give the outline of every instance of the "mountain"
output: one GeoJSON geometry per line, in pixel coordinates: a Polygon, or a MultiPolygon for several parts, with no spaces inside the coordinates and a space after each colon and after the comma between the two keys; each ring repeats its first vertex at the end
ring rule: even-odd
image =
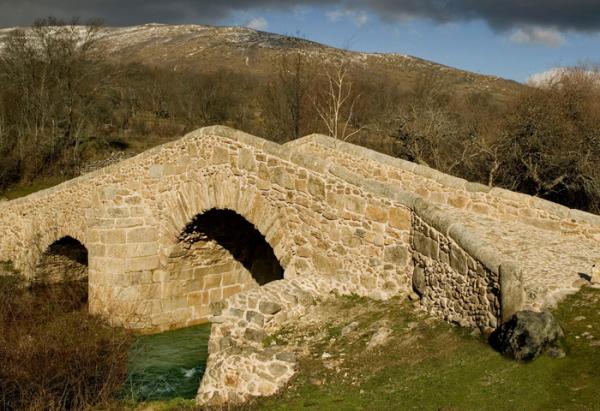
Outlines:
{"type": "Polygon", "coordinates": [[[271,33],[240,27],[218,27],[214,26],[146,24],[140,26],[105,29],[101,35],[109,58],[126,62],[136,62],[153,65],[174,70],[214,70],[225,68],[267,75],[272,74],[278,57],[283,54],[292,51],[300,52],[309,59],[319,62],[342,58],[354,65],[363,68],[372,75],[390,79],[402,87],[408,87],[419,76],[426,74],[433,75],[458,91],[489,92],[500,97],[509,95],[522,86],[518,83],[493,76],[481,75],[431,62],[415,57],[399,54],[368,53],[342,50],[304,39],[271,33]]]}
{"type": "MultiPolygon", "coordinates": [[[[267,76],[273,74],[280,56],[291,51],[299,52],[314,62],[330,61],[341,58],[355,66],[363,69],[373,76],[391,80],[401,88],[408,88],[419,76],[431,75],[456,92],[487,92],[502,99],[521,87],[519,83],[494,76],[482,75],[446,66],[411,56],[401,54],[367,53],[339,49],[301,38],[265,32],[242,27],[224,27],[201,25],[180,25],[146,24],[141,26],[103,28],[100,33],[101,44],[109,60],[124,62],[134,62],[174,70],[189,70],[212,71],[224,68],[267,76]]],[[[9,33],[16,29],[0,29],[0,43],[9,33]]]]}

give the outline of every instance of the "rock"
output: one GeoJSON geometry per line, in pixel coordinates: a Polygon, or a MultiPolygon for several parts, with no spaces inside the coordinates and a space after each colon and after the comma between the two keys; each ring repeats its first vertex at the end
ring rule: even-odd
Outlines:
{"type": "Polygon", "coordinates": [[[328,359],[332,357],[332,355],[326,352],[324,352],[321,356],[322,359],[328,359]]]}
{"type": "Polygon", "coordinates": [[[367,345],[367,350],[371,350],[376,347],[385,344],[389,338],[392,332],[390,328],[385,327],[381,327],[374,333],[367,345]]]}
{"type": "Polygon", "coordinates": [[[355,321],[351,323],[342,328],[341,333],[342,336],[344,336],[355,330],[358,327],[359,323],[355,321]]]}
{"type": "Polygon", "coordinates": [[[425,272],[423,268],[417,265],[416,265],[414,269],[412,283],[413,281],[413,288],[416,293],[420,296],[424,294],[426,286],[425,276],[425,272]]]}
{"type": "Polygon", "coordinates": [[[408,294],[408,299],[411,301],[418,301],[420,298],[418,294],[414,292],[412,292],[408,294]]]}
{"type": "Polygon", "coordinates": [[[260,343],[266,338],[266,335],[264,331],[251,328],[247,328],[244,333],[244,337],[246,340],[255,342],[260,343]]]}
{"type": "Polygon", "coordinates": [[[531,361],[541,354],[548,347],[556,346],[558,340],[564,336],[564,334],[557,321],[549,311],[539,312],[524,310],[516,313],[506,322],[496,329],[490,337],[490,344],[497,350],[503,354],[520,361],[531,361]]]}
{"type": "Polygon", "coordinates": [[[584,316],[578,316],[574,318],[574,321],[579,321],[577,322],[585,320],[587,318],[584,316]]]}
{"type": "Polygon", "coordinates": [[[547,352],[548,356],[555,359],[564,358],[566,355],[565,351],[562,349],[558,347],[550,347],[547,352]]]}
{"type": "Polygon", "coordinates": [[[286,362],[295,362],[296,358],[296,355],[292,352],[281,352],[276,354],[276,359],[286,362]]]}
{"type": "Polygon", "coordinates": [[[259,305],[259,311],[264,314],[270,315],[274,315],[281,311],[282,307],[280,304],[268,301],[261,301],[259,305]]]}

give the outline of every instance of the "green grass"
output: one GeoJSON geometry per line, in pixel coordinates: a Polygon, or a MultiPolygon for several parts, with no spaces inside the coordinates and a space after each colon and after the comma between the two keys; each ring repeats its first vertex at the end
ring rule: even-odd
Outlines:
{"type": "Polygon", "coordinates": [[[276,397],[258,400],[252,405],[252,409],[269,410],[297,410],[304,409],[327,410],[478,410],[600,410],[600,346],[594,346],[594,341],[600,342],[600,291],[588,289],[570,297],[555,311],[567,335],[565,342],[568,352],[565,358],[555,360],[545,355],[530,363],[522,364],[504,358],[490,348],[481,337],[470,336],[466,331],[435,321],[425,321],[411,313],[407,304],[390,305],[383,302],[374,310],[351,320],[360,322],[359,330],[378,320],[387,319],[394,330],[393,338],[383,349],[368,353],[364,351],[368,335],[344,341],[344,336],[332,345],[325,342],[316,348],[332,354],[332,360],[347,358],[339,365],[330,370],[319,356],[303,359],[300,364],[300,372],[288,389],[276,397]],[[580,335],[585,332],[598,334],[590,341],[580,335]],[[579,316],[586,316],[585,320],[574,320],[579,316]]]}

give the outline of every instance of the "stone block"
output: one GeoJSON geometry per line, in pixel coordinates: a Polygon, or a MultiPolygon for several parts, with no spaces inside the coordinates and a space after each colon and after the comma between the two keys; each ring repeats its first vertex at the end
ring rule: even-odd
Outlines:
{"type": "Polygon", "coordinates": [[[260,313],[253,311],[247,311],[246,314],[246,321],[257,325],[261,328],[264,324],[264,316],[260,313]]]}
{"type": "Polygon", "coordinates": [[[271,363],[268,368],[270,374],[276,379],[277,379],[287,373],[289,370],[288,366],[281,364],[282,363],[274,362],[276,363],[271,363]]]}
{"type": "Polygon", "coordinates": [[[438,259],[439,247],[437,242],[421,233],[417,232],[413,236],[413,246],[416,251],[426,256],[434,259],[438,259]]]}
{"type": "Polygon", "coordinates": [[[425,270],[421,266],[417,265],[414,268],[412,282],[414,290],[421,296],[425,295],[427,285],[426,280],[425,274],[425,270]]]}
{"type": "Polygon", "coordinates": [[[364,213],[366,206],[366,201],[362,198],[357,196],[351,195],[347,195],[344,200],[345,209],[351,212],[360,214],[364,213]]]}
{"type": "Polygon", "coordinates": [[[323,274],[328,275],[332,275],[338,272],[341,267],[341,263],[335,258],[331,257],[321,254],[316,253],[312,257],[313,264],[317,272],[323,274]]]}
{"type": "Polygon", "coordinates": [[[238,293],[241,292],[241,286],[239,285],[233,285],[235,286],[224,287],[222,290],[223,299],[229,298],[229,297],[238,293]]]}
{"type": "Polygon", "coordinates": [[[287,189],[294,189],[295,185],[293,180],[288,172],[284,168],[280,166],[281,167],[274,167],[271,171],[271,182],[280,186],[287,189]]]}
{"type": "Polygon", "coordinates": [[[127,237],[127,243],[138,243],[153,242],[157,240],[157,229],[154,227],[141,227],[139,228],[135,228],[127,230],[126,239],[127,237]]]}
{"type": "Polygon", "coordinates": [[[206,289],[210,289],[220,287],[221,285],[222,276],[218,274],[209,274],[203,276],[203,288],[206,289]]]}
{"type": "Polygon", "coordinates": [[[311,175],[308,180],[308,189],[309,193],[315,197],[320,200],[325,198],[325,184],[322,179],[311,175]]]}
{"type": "Polygon", "coordinates": [[[274,302],[266,301],[261,301],[259,304],[259,311],[264,314],[270,315],[274,315],[281,311],[283,307],[279,304],[274,302]]]}
{"type": "Polygon", "coordinates": [[[399,265],[406,265],[408,261],[409,257],[409,252],[407,247],[402,245],[394,245],[392,246],[385,247],[384,252],[384,262],[399,265]]]}
{"type": "Polygon", "coordinates": [[[388,212],[384,208],[374,205],[370,204],[368,205],[367,205],[365,214],[366,218],[374,221],[381,222],[386,222],[388,219],[388,212]]]}
{"type": "Polygon", "coordinates": [[[101,243],[106,244],[121,244],[126,242],[126,235],[124,230],[103,230],[99,231],[100,235],[100,239],[101,243]]]}
{"type": "Polygon", "coordinates": [[[158,251],[158,245],[155,241],[146,243],[128,244],[126,247],[127,253],[127,257],[145,257],[157,255],[158,251]]]}
{"type": "Polygon", "coordinates": [[[393,227],[402,230],[410,230],[412,217],[411,216],[411,211],[399,208],[391,208],[389,211],[389,224],[393,227]]]}
{"type": "Polygon", "coordinates": [[[250,171],[255,171],[257,166],[255,158],[253,153],[250,149],[240,148],[238,156],[238,166],[243,169],[250,171]]]}
{"type": "Polygon", "coordinates": [[[158,256],[151,256],[149,257],[141,257],[131,258],[127,260],[126,266],[128,271],[136,271],[153,270],[159,268],[159,260],[158,256]]]}
{"type": "Polygon", "coordinates": [[[227,149],[220,147],[214,147],[213,152],[212,160],[213,164],[219,164],[228,163],[229,161],[229,153],[227,149]]]}
{"type": "Polygon", "coordinates": [[[194,291],[196,292],[191,292],[187,294],[187,304],[190,305],[202,305],[203,303],[202,299],[203,293],[204,292],[198,291],[194,291]]]}
{"type": "Polygon", "coordinates": [[[453,244],[450,251],[450,266],[458,273],[465,276],[468,274],[467,257],[463,250],[462,250],[453,244]]]}

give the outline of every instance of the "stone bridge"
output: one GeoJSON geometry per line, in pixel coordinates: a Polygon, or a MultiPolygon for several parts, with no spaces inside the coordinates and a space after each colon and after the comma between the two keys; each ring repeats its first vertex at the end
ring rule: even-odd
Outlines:
{"type": "Polygon", "coordinates": [[[262,347],[266,335],[316,301],[335,295],[353,293],[383,300],[414,289],[421,296],[421,304],[433,314],[466,327],[494,328],[518,309],[544,309],[583,285],[580,273],[587,273],[600,255],[600,217],[521,194],[473,183],[318,134],[280,145],[218,125],[196,131],[175,142],[159,146],[140,155],[29,196],[0,204],[0,261],[9,261],[32,281],[57,281],[88,278],[90,311],[108,316],[114,322],[149,333],[209,321],[213,322],[207,369],[197,398],[202,403],[220,403],[273,393],[294,374],[295,357],[280,347],[262,347]]]}

